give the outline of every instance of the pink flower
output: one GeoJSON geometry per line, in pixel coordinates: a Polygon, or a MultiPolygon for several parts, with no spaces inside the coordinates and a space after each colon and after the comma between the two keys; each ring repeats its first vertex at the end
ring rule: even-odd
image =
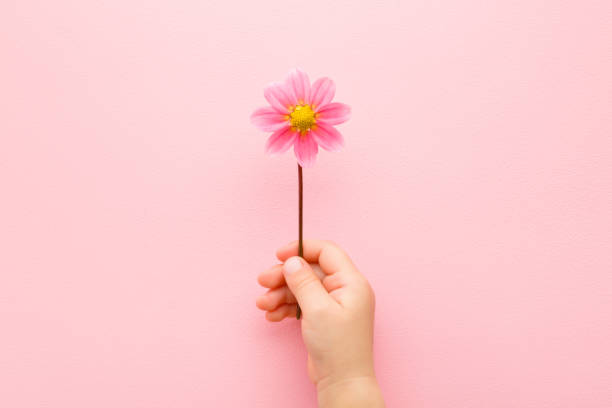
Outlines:
{"type": "Polygon", "coordinates": [[[323,77],[317,80],[311,85],[308,76],[302,71],[296,68],[291,71],[283,83],[275,82],[265,87],[264,96],[271,106],[257,109],[251,116],[251,122],[261,130],[273,132],[266,142],[265,151],[269,154],[279,154],[285,152],[293,145],[295,155],[299,164],[303,167],[309,167],[314,164],[319,146],[328,151],[337,151],[344,146],[343,137],[334,125],[341,124],[349,119],[351,111],[349,106],[338,102],[331,102],[335,93],[335,84],[331,79],[323,77]]]}

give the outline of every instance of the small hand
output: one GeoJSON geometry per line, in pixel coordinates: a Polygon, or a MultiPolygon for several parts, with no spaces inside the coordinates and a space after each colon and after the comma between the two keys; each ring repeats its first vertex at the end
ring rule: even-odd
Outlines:
{"type": "Polygon", "coordinates": [[[375,298],[370,284],[358,270],[348,255],[338,246],[330,241],[314,240],[305,240],[303,244],[304,258],[297,257],[297,240],[277,250],[277,258],[285,263],[275,265],[259,275],[258,282],[270,290],[256,300],[257,307],[266,311],[266,319],[277,322],[287,317],[295,317],[298,300],[302,310],[302,334],[308,353],[308,373],[318,390],[320,406],[343,406],[340,404],[371,404],[366,406],[383,406],[374,371],[372,351],[375,298]]]}

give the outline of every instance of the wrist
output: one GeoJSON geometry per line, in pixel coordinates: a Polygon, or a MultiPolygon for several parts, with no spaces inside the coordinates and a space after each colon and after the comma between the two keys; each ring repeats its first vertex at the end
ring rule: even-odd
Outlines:
{"type": "Polygon", "coordinates": [[[320,408],[353,407],[384,408],[384,403],[379,385],[374,375],[349,377],[332,381],[322,381],[317,384],[318,403],[320,408]]]}

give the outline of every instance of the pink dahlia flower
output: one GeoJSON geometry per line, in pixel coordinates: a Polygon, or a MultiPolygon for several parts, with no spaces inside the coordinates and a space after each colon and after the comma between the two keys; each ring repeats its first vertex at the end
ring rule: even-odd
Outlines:
{"type": "Polygon", "coordinates": [[[348,105],[337,102],[331,102],[335,93],[335,84],[331,79],[323,77],[317,80],[311,85],[307,74],[296,68],[290,72],[283,83],[275,82],[265,87],[264,96],[271,106],[257,109],[251,116],[251,122],[261,130],[273,132],[266,142],[265,149],[268,154],[279,154],[285,152],[292,146],[298,162],[302,167],[309,167],[314,164],[319,146],[328,151],[338,151],[344,144],[343,137],[334,125],[341,124],[349,119],[351,111],[348,105]]]}

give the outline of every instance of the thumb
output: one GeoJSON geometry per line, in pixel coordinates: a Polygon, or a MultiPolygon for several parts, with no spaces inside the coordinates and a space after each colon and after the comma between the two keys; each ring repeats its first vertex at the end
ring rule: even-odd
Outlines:
{"type": "Polygon", "coordinates": [[[300,306],[306,314],[313,310],[325,307],[329,304],[331,298],[312,268],[307,262],[298,256],[294,256],[286,260],[283,267],[283,273],[287,285],[296,298],[300,306]]]}

